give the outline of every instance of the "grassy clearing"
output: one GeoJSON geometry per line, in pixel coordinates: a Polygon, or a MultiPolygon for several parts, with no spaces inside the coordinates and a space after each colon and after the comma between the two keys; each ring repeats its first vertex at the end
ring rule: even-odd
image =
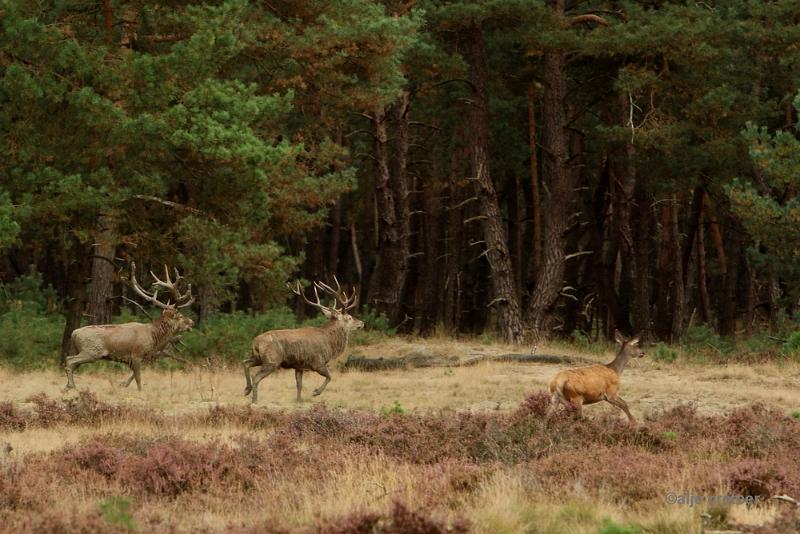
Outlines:
{"type": "MultiPolygon", "coordinates": [[[[515,409],[526,394],[545,390],[547,381],[561,366],[546,364],[484,363],[471,367],[433,368],[384,371],[380,372],[334,371],[332,383],[321,397],[310,397],[311,391],[323,379],[314,373],[306,373],[304,401],[299,405],[294,401],[295,391],[293,372],[279,371],[261,383],[261,406],[268,409],[302,409],[321,404],[334,408],[355,409],[375,413],[395,409],[396,402],[405,413],[423,413],[466,410],[507,412],[515,409]]],[[[665,364],[646,357],[631,362],[623,377],[621,392],[638,418],[651,411],[666,409],[680,403],[695,402],[700,413],[726,414],[740,406],[760,402],[780,409],[789,414],[800,411],[800,364],[789,362],[774,363],[697,365],[684,362],[665,364]]],[[[127,370],[114,371],[97,364],[87,364],[79,369],[75,379],[78,387],[93,390],[101,401],[180,413],[202,410],[213,404],[244,405],[249,401],[243,396],[244,378],[238,365],[197,365],[185,370],[160,370],[155,366],[146,366],[143,372],[144,391],[138,392],[133,386],[125,390],[118,385],[129,375],[127,370]]],[[[419,352],[441,355],[502,354],[510,352],[510,347],[440,339],[426,343],[389,337],[383,342],[354,348],[363,355],[390,357],[419,352]]],[[[0,367],[0,399],[23,403],[34,394],[45,392],[52,396],[60,396],[66,381],[62,371],[52,370],[19,373],[0,367]]],[[[618,414],[616,409],[605,403],[586,408],[587,415],[618,414]]],[[[595,361],[609,361],[614,355],[611,351],[586,356],[595,361]]],[[[570,354],[568,347],[553,346],[540,349],[553,354],[570,354]]]]}

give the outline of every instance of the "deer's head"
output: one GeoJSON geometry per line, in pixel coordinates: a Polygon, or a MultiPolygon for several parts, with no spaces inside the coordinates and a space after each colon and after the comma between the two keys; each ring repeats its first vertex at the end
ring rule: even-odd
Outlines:
{"type": "Polygon", "coordinates": [[[295,282],[294,286],[289,285],[289,288],[296,294],[302,297],[309,304],[321,310],[324,315],[339,326],[349,331],[353,331],[364,327],[364,322],[351,316],[348,311],[356,307],[358,302],[358,296],[355,288],[349,296],[341,287],[335,276],[333,277],[336,284],[336,289],[322,282],[314,282],[314,291],[316,302],[310,301],[303,292],[299,282],[295,282]],[[334,301],[332,306],[325,306],[321,303],[318,289],[334,297],[334,301]]]}
{"type": "Polygon", "coordinates": [[[630,338],[625,338],[619,331],[615,331],[615,341],[620,345],[619,354],[628,358],[642,358],[645,354],[644,350],[640,347],[640,334],[630,338]]]}

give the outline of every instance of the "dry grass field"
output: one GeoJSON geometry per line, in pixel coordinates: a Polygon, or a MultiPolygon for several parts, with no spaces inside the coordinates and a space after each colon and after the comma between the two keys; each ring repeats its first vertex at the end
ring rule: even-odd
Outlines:
{"type": "MultiPolygon", "coordinates": [[[[641,423],[632,429],[616,409],[607,404],[586,407],[582,421],[565,412],[545,423],[546,381],[561,365],[484,363],[469,367],[429,368],[373,372],[337,371],[323,396],[309,396],[322,377],[307,373],[303,403],[294,402],[294,373],[282,371],[262,381],[258,406],[250,407],[241,370],[201,367],[171,373],[143,370],[144,391],[118,386],[127,375],[84,367],[76,377],[78,392],[64,392],[65,377],[56,371],[23,373],[0,371],[0,530],[12,531],[279,532],[309,531],[318,532],[701,532],[704,512],[708,529],[735,528],[741,531],[788,532],[800,522],[787,504],[772,500],[757,508],[738,504],[686,506],[667,502],[667,493],[702,495],[800,495],[800,421],[791,415],[800,409],[800,367],[796,364],[712,365],[658,364],[645,356],[626,369],[620,391],[641,423]]],[[[511,347],[452,341],[417,342],[396,339],[357,349],[361,355],[390,357],[420,352],[437,355],[493,355],[515,352],[511,347]]],[[[548,346],[542,353],[568,354],[570,349],[548,346]]],[[[606,362],[611,353],[590,358],[606,362]]]]}

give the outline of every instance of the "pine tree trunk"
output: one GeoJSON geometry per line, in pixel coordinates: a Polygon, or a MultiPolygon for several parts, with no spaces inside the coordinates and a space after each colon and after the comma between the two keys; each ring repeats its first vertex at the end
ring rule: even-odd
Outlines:
{"type": "Polygon", "coordinates": [[[746,308],[744,320],[745,325],[745,329],[748,334],[752,333],[756,327],[756,309],[758,296],[757,293],[757,274],[755,268],[750,261],[745,258],[746,275],[747,279],[746,308]]]}
{"type": "Polygon", "coordinates": [[[495,307],[498,326],[503,342],[517,344],[522,342],[523,334],[521,315],[511,258],[508,248],[508,242],[495,188],[491,177],[489,157],[489,104],[486,84],[488,77],[483,36],[481,28],[474,26],[465,32],[467,53],[470,69],[470,80],[473,86],[474,96],[471,108],[470,119],[472,139],[472,164],[483,227],[486,250],[486,258],[489,264],[491,288],[490,297],[490,305],[495,307]]]}
{"type": "Polygon", "coordinates": [[[520,179],[515,173],[509,176],[507,184],[506,198],[508,218],[509,252],[512,262],[512,272],[514,273],[515,293],[520,296],[522,290],[522,281],[523,263],[522,258],[524,255],[522,247],[522,200],[520,179]]]}
{"type": "Polygon", "coordinates": [[[703,224],[703,210],[701,209],[698,219],[696,246],[698,271],[697,275],[702,315],[704,322],[708,325],[713,325],[710,300],[707,284],[706,259],[705,248],[705,234],[703,224]]]}
{"type": "Polygon", "coordinates": [[[88,306],[87,312],[89,317],[89,324],[110,324],[112,319],[113,303],[111,299],[113,295],[113,285],[115,277],[115,268],[114,261],[118,239],[117,221],[112,216],[105,214],[98,218],[97,229],[94,240],[88,306]]]}
{"type": "Polygon", "coordinates": [[[375,174],[375,188],[378,216],[379,243],[375,267],[370,283],[370,301],[375,309],[386,314],[392,325],[397,325],[400,321],[402,299],[408,268],[409,244],[409,219],[407,169],[408,139],[408,115],[409,95],[405,91],[389,111],[396,128],[397,141],[390,171],[390,150],[386,125],[388,118],[384,110],[376,110],[373,118],[375,174]]]}
{"type": "Polygon", "coordinates": [[[442,301],[442,297],[440,277],[443,273],[439,266],[444,264],[444,258],[440,258],[442,251],[440,244],[440,222],[436,216],[440,211],[436,196],[436,191],[432,184],[424,184],[422,191],[422,206],[424,213],[424,224],[422,230],[422,244],[425,260],[421,268],[421,273],[415,296],[417,315],[417,322],[415,330],[421,335],[426,336],[433,334],[436,326],[439,306],[442,301]]]}
{"type": "Polygon", "coordinates": [[[444,274],[444,288],[445,296],[443,310],[443,318],[445,326],[450,332],[457,332],[460,324],[461,312],[460,299],[462,271],[462,254],[464,237],[464,207],[461,189],[458,182],[462,157],[457,147],[453,146],[451,150],[450,167],[445,198],[447,207],[445,211],[445,234],[443,238],[443,255],[442,270],[444,274]]]}
{"type": "Polygon", "coordinates": [[[730,336],[735,334],[736,316],[739,279],[738,275],[742,246],[742,238],[735,221],[730,220],[730,229],[728,243],[726,276],[724,278],[723,292],[720,310],[719,331],[720,335],[730,336]]]}
{"type": "Polygon", "coordinates": [[[331,211],[331,221],[330,239],[328,251],[328,260],[326,265],[326,269],[329,275],[334,275],[338,274],[339,253],[341,232],[341,199],[337,199],[331,211]]]}
{"type": "Polygon", "coordinates": [[[640,335],[644,340],[650,336],[651,321],[650,296],[650,269],[652,217],[649,198],[645,195],[641,187],[637,187],[636,194],[636,223],[634,227],[634,238],[636,245],[635,253],[637,260],[637,267],[634,279],[634,284],[632,310],[632,324],[634,331],[640,335]]]}
{"type": "Polygon", "coordinates": [[[532,235],[533,239],[531,253],[530,278],[530,285],[534,285],[541,260],[541,206],[539,186],[539,181],[536,133],[535,110],[535,93],[533,81],[528,85],[528,116],[530,161],[531,195],[531,208],[533,227],[532,235]]]}
{"type": "Polygon", "coordinates": [[[669,246],[672,266],[672,281],[673,285],[672,298],[673,309],[672,322],[670,337],[671,342],[676,343],[682,338],[684,329],[684,317],[685,313],[684,300],[684,284],[682,262],[680,251],[679,214],[679,210],[677,199],[672,199],[673,204],[670,214],[669,246]]]}
{"type": "Polygon", "coordinates": [[[65,259],[66,265],[64,269],[66,278],[67,307],[65,311],[65,327],[62,338],[60,364],[65,365],[66,357],[74,353],[71,344],[71,335],[74,330],[80,327],[84,306],[84,299],[85,281],[88,271],[89,263],[86,258],[86,254],[82,247],[76,242],[67,254],[65,259]]]}
{"type": "Polygon", "coordinates": [[[655,327],[658,338],[662,340],[669,340],[671,332],[671,279],[670,242],[671,216],[672,207],[670,197],[660,198],[661,208],[659,234],[658,267],[656,288],[657,289],[655,327]]]}
{"type": "Polygon", "coordinates": [[[768,273],[768,289],[769,319],[770,329],[774,331],[780,327],[781,319],[781,312],[780,303],[781,291],[778,278],[774,270],[770,269],[768,273]]]}
{"type": "MultiPolygon", "coordinates": [[[[565,233],[569,216],[568,208],[573,196],[573,176],[568,170],[568,156],[566,136],[566,113],[565,106],[567,77],[565,53],[558,50],[550,50],[544,53],[544,83],[542,142],[543,147],[542,170],[543,178],[548,185],[549,193],[544,202],[544,228],[543,257],[527,312],[532,337],[537,340],[546,336],[544,320],[547,312],[556,300],[562,287],[565,256],[565,233]]],[[[558,20],[564,17],[564,0],[548,0],[549,8],[558,20]]]]}

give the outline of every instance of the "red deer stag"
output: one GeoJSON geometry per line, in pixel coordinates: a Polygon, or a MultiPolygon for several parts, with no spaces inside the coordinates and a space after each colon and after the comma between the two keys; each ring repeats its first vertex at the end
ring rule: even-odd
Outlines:
{"type": "Polygon", "coordinates": [[[309,304],[321,310],[329,320],[323,327],[309,327],[268,331],[254,338],[249,358],[243,361],[246,382],[245,395],[252,393],[252,403],[256,403],[258,398],[258,385],[261,380],[279,368],[294,369],[295,373],[297,393],[297,401],[301,400],[303,371],[308,370],[314,371],[325,378],[324,383],[312,392],[314,396],[320,395],[332,379],[327,364],[346,350],[350,333],[365,326],[363,322],[350,316],[347,311],[357,306],[357,296],[355,290],[349,297],[342,289],[335,277],[337,289],[333,289],[325,283],[314,282],[315,302],[310,301],[303,292],[298,282],[289,288],[309,304]],[[333,295],[335,299],[332,307],[326,307],[320,303],[318,289],[333,295]],[[252,379],[249,368],[258,366],[262,367],[252,379]]]}
{"type": "Polygon", "coordinates": [[[639,335],[630,339],[626,339],[616,330],[615,339],[620,348],[614,360],[607,364],[599,364],[573,369],[562,370],[551,378],[548,385],[551,396],[551,404],[547,414],[548,419],[559,404],[570,405],[576,408],[578,415],[580,415],[583,404],[592,404],[602,401],[606,401],[622,410],[627,416],[632,424],[636,421],[630,412],[626,403],[618,394],[621,374],[631,357],[644,357],[644,352],[639,346],[639,335]]]}
{"type": "Polygon", "coordinates": [[[67,388],[75,388],[73,376],[74,369],[82,364],[104,359],[128,364],[132,371],[131,377],[122,386],[127,387],[135,378],[138,390],[142,389],[140,371],[142,362],[160,352],[179,334],[192,328],[194,324],[193,320],[181,314],[178,309],[191,305],[193,301],[190,284],[186,293],[181,294],[176,286],[181,277],[177,269],[175,269],[176,280],[170,280],[169,270],[165,265],[165,281],[160,280],[151,272],[155,280],[153,293],[146,292],[138,283],[135,276],[135,264],[132,262],[131,273],[132,287],[136,293],[149,302],[163,310],[162,315],[150,323],[127,323],[115,325],[92,325],[73,330],[71,337],[72,346],[78,353],[66,359],[67,388]],[[166,289],[176,301],[173,305],[169,300],[166,304],[158,300],[158,288],[166,289]]]}

